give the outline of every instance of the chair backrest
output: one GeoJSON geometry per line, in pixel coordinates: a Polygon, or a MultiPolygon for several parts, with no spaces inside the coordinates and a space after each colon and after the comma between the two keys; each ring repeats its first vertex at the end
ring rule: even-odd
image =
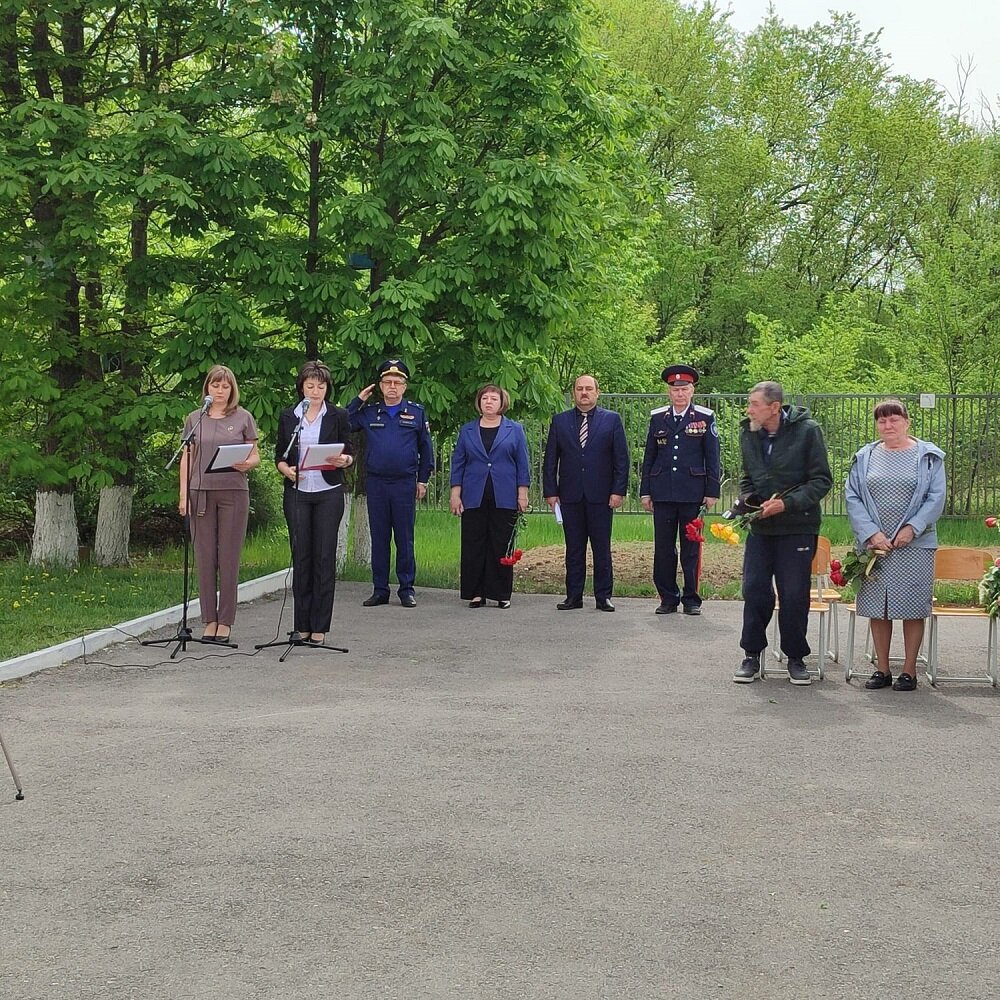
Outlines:
{"type": "Polygon", "coordinates": [[[815,576],[826,576],[830,573],[831,551],[831,544],[829,539],[825,536],[818,536],[815,554],[812,562],[811,573],[815,576]]]}
{"type": "Polygon", "coordinates": [[[935,580],[979,581],[982,577],[987,564],[993,560],[991,552],[986,549],[967,547],[941,547],[936,550],[935,561],[935,580]]]}

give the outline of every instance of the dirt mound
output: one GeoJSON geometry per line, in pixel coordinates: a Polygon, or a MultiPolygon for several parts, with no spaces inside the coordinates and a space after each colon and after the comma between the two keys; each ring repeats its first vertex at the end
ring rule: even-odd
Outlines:
{"type": "MultiPolygon", "coordinates": [[[[521,591],[560,592],[564,586],[565,572],[565,555],[563,545],[549,545],[526,550],[515,570],[516,588],[521,591]]],[[[623,542],[612,544],[613,561],[616,587],[626,587],[638,593],[653,594],[652,579],[653,546],[651,542],[623,542]]],[[[703,550],[702,582],[717,591],[739,583],[743,553],[743,546],[706,545],[703,550]]],[[[588,552],[588,574],[593,569],[588,552]]]]}

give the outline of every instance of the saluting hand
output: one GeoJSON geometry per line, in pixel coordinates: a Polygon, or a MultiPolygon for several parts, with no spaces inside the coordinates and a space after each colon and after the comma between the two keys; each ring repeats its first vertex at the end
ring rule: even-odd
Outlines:
{"type": "Polygon", "coordinates": [[[366,402],[371,395],[375,388],[375,384],[374,383],[361,390],[358,394],[359,399],[363,402],[366,402]]]}

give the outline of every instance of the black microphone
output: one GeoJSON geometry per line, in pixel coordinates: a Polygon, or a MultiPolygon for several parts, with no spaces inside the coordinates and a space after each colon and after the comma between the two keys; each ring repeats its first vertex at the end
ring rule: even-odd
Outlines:
{"type": "Polygon", "coordinates": [[[300,417],[293,431],[288,444],[282,457],[286,461],[289,457],[291,450],[300,434],[308,409],[308,400],[303,397],[300,417]]]}
{"type": "Polygon", "coordinates": [[[205,395],[201,412],[204,414],[208,413],[213,401],[212,395],[205,395]]]}

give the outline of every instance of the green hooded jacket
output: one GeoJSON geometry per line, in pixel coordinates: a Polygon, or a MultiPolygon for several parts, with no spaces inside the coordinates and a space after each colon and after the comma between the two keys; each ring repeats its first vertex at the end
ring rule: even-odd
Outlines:
{"type": "Polygon", "coordinates": [[[820,502],[833,486],[826,446],[821,429],[807,409],[801,406],[787,405],[782,407],[782,420],[774,440],[770,462],[765,461],[764,440],[758,432],[751,431],[748,417],[742,421],[740,439],[743,469],[740,481],[740,496],[747,497],[755,495],[762,501],[780,493],[786,508],[781,514],[751,522],[751,533],[765,535],[818,534],[822,517],[820,502]]]}

